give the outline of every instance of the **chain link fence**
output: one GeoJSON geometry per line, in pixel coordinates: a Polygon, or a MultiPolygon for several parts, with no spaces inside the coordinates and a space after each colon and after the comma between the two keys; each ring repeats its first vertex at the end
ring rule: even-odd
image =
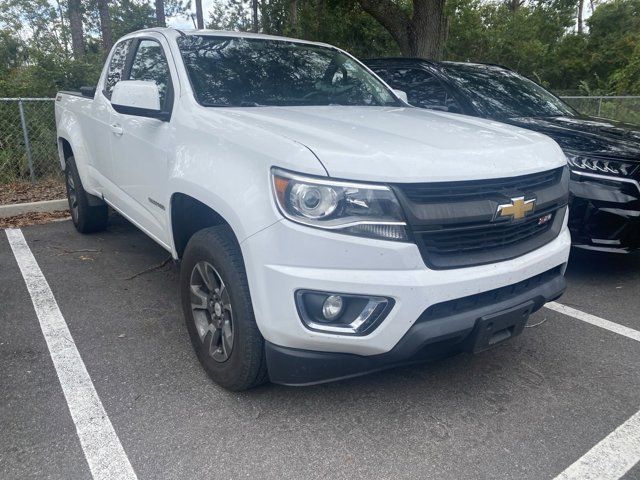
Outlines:
{"type": "Polygon", "coordinates": [[[562,96],[561,98],[581,113],[588,115],[612,119],[635,124],[640,124],[640,96],[562,96]]]}
{"type": "MultiPolygon", "coordinates": [[[[58,159],[54,113],[54,98],[0,98],[0,185],[16,181],[29,181],[33,182],[61,175],[58,159]]],[[[582,113],[590,115],[614,119],[631,123],[640,124],[640,96],[563,96],[564,100],[582,113]]]]}
{"type": "Polygon", "coordinates": [[[60,170],[58,160],[54,111],[54,98],[0,98],[0,184],[17,181],[30,181],[34,183],[39,180],[60,176],[60,170]]]}

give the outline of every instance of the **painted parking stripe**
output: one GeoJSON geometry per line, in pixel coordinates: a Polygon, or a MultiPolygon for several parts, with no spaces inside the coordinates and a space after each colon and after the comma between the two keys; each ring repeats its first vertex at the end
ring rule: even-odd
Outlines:
{"type": "MultiPolygon", "coordinates": [[[[640,461],[640,410],[559,475],[554,480],[618,480],[640,461]]],[[[610,321],[555,302],[545,304],[547,308],[640,342],[640,331],[635,330],[610,321]]]]}
{"type": "Polygon", "coordinates": [[[545,305],[545,307],[555,311],[572,317],[582,321],[635,340],[640,342],[640,331],[635,330],[630,328],[601,318],[564,305],[554,302],[550,302],[545,305]]]}
{"type": "Polygon", "coordinates": [[[50,288],[20,229],[7,229],[6,234],[30,295],[57,374],[86,459],[94,479],[108,479],[121,480],[138,479],[108,417],[71,335],[50,288]]]}
{"type": "Polygon", "coordinates": [[[601,441],[561,474],[557,476],[555,480],[610,480],[619,479],[629,471],[634,465],[640,461],[640,412],[638,412],[601,441]]]}

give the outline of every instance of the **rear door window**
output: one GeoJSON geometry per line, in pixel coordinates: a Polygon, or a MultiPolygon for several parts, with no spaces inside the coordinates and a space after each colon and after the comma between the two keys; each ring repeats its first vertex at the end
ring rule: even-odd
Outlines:
{"type": "Polygon", "coordinates": [[[106,97],[110,99],[114,87],[120,80],[124,79],[126,62],[132,40],[125,40],[117,44],[113,51],[109,64],[106,76],[105,84],[103,92],[106,97]]]}

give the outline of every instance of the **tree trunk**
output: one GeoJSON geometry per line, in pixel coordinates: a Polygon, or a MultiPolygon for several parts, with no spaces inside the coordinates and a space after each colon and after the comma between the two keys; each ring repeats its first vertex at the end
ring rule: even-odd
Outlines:
{"type": "Polygon", "coordinates": [[[81,1],[79,0],[69,0],[68,5],[68,12],[72,41],[72,48],[75,59],[83,59],[85,52],[85,43],[84,39],[82,18],[81,1]]]}
{"type": "Polygon", "coordinates": [[[397,3],[392,0],[358,0],[363,9],[379,22],[390,34],[399,46],[401,53],[405,56],[427,58],[437,60],[441,59],[447,35],[448,25],[444,10],[445,0],[413,0],[413,11],[411,15],[397,3]]]}
{"type": "Polygon", "coordinates": [[[65,22],[65,18],[60,0],[57,0],[56,2],[58,14],[59,15],[61,28],[60,27],[61,33],[60,33],[63,46],[66,55],[68,56],[69,50],[68,51],[69,46],[68,41],[68,33],[65,22]]]}
{"type": "Polygon", "coordinates": [[[441,59],[447,35],[447,20],[444,12],[445,4],[445,0],[426,0],[414,1],[413,17],[409,27],[409,42],[410,54],[415,57],[426,58],[437,60],[441,59]]]}
{"type": "Polygon", "coordinates": [[[291,32],[292,36],[296,36],[298,31],[298,11],[297,0],[290,0],[290,24],[291,32]]]}
{"type": "Polygon", "coordinates": [[[164,0],[155,0],[155,9],[156,19],[158,26],[162,27],[166,27],[165,8],[164,0]]]}
{"type": "Polygon", "coordinates": [[[523,3],[522,0],[507,0],[506,5],[509,11],[513,13],[515,13],[523,3]]]}
{"type": "Polygon", "coordinates": [[[259,29],[258,18],[258,0],[252,0],[252,31],[257,33],[259,29]]]}
{"type": "Polygon", "coordinates": [[[583,32],[583,18],[584,0],[578,0],[577,23],[578,34],[582,34],[583,32]]]}
{"type": "Polygon", "coordinates": [[[196,15],[197,29],[203,29],[204,27],[203,13],[202,4],[202,0],[195,0],[196,10],[196,15]]]}
{"type": "Polygon", "coordinates": [[[108,0],[98,0],[98,5],[100,21],[101,34],[102,38],[103,49],[107,54],[113,45],[113,39],[111,21],[109,9],[108,0]]]}

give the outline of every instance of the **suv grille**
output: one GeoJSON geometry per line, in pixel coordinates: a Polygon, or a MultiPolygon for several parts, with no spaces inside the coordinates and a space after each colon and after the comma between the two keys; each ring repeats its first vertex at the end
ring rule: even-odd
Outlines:
{"type": "Polygon", "coordinates": [[[503,261],[523,255],[544,245],[552,240],[559,234],[564,220],[568,198],[569,170],[562,167],[556,169],[529,175],[500,179],[463,182],[444,182],[429,184],[399,184],[393,186],[405,211],[412,234],[426,264],[433,269],[457,268],[503,261]],[[494,218],[499,205],[507,203],[518,196],[536,200],[535,209],[522,219],[494,218]]]}

